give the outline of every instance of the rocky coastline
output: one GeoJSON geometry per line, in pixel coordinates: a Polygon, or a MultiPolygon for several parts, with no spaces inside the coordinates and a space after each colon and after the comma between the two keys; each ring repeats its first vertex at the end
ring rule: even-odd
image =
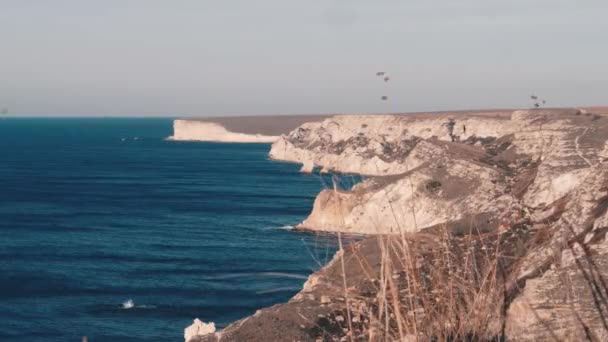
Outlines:
{"type": "Polygon", "coordinates": [[[324,268],[310,276],[302,291],[286,303],[263,309],[217,332],[188,328],[185,341],[405,341],[456,340],[481,341],[608,340],[608,240],[608,115],[595,111],[575,108],[415,115],[343,115],[303,124],[274,142],[268,155],[272,159],[303,164],[302,172],[356,173],[367,177],[350,191],[331,189],[320,192],[309,216],[297,228],[315,231],[364,234],[369,237],[343,247],[324,268]]]}

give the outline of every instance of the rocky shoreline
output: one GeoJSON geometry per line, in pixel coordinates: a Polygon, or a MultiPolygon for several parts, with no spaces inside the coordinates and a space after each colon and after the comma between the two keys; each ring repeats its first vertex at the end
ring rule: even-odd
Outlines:
{"type": "Polygon", "coordinates": [[[269,155],[271,159],[301,163],[304,171],[355,173],[368,176],[350,191],[324,190],[319,194],[309,217],[297,227],[308,230],[364,234],[370,237],[343,247],[326,267],[310,276],[302,291],[285,304],[275,305],[234,323],[219,332],[186,335],[186,341],[263,341],[498,340],[522,341],[563,340],[608,340],[608,240],[608,117],[602,113],[578,109],[539,109],[507,112],[414,115],[344,115],[304,124],[274,142],[269,155]]]}

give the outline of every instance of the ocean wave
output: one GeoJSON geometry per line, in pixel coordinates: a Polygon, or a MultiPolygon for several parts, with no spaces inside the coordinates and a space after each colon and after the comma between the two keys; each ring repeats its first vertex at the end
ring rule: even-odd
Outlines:
{"type": "Polygon", "coordinates": [[[128,299],[128,300],[122,303],[122,308],[125,309],[130,309],[134,307],[135,307],[135,305],[132,299],[128,299]]]}
{"type": "Polygon", "coordinates": [[[264,276],[275,277],[298,279],[307,280],[308,278],[309,277],[298,274],[279,272],[261,272],[257,274],[259,274],[264,276]]]}
{"type": "Polygon", "coordinates": [[[282,278],[306,280],[309,278],[308,277],[300,274],[281,272],[241,272],[239,273],[230,273],[215,275],[208,276],[204,276],[204,280],[223,280],[240,278],[251,277],[259,277],[282,278]]]}
{"type": "Polygon", "coordinates": [[[133,309],[153,309],[157,307],[153,305],[136,305],[134,301],[132,299],[128,299],[128,300],[124,302],[121,304],[121,308],[126,310],[133,309]]]}
{"type": "MultiPolygon", "coordinates": [[[[275,225],[269,225],[261,228],[264,230],[285,230],[290,231],[294,229],[296,227],[293,225],[283,225],[279,226],[275,225]]],[[[259,228],[254,228],[251,230],[256,230],[259,228]]]]}
{"type": "Polygon", "coordinates": [[[259,291],[255,293],[259,295],[278,293],[281,292],[297,292],[301,290],[301,288],[295,287],[279,287],[281,288],[276,288],[265,290],[259,291]]]}

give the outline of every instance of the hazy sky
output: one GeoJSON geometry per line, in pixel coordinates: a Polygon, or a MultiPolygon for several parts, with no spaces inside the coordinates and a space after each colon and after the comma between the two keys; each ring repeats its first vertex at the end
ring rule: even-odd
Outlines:
{"type": "Polygon", "coordinates": [[[0,0],[0,108],[7,107],[11,115],[169,115],[188,116],[406,111],[529,106],[528,96],[534,92],[546,98],[551,106],[608,105],[608,0],[309,0],[302,1],[280,0],[97,0],[0,0]],[[380,70],[389,72],[393,79],[386,85],[374,75],[380,70]],[[379,99],[385,94],[391,98],[387,103],[379,99]]]}

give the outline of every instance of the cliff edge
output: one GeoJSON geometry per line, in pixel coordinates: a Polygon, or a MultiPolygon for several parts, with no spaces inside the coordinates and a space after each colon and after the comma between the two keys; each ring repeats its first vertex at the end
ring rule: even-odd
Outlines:
{"type": "Polygon", "coordinates": [[[311,214],[299,227],[313,230],[371,234],[412,232],[443,223],[489,216],[504,220],[503,214],[514,207],[522,211],[536,210],[550,204],[566,195],[580,184],[590,172],[592,166],[601,163],[607,152],[608,124],[606,117],[575,109],[538,110],[516,111],[508,115],[487,113],[451,115],[447,114],[409,117],[405,115],[345,115],[303,125],[274,143],[269,154],[272,159],[302,163],[306,172],[318,168],[323,172],[354,173],[368,175],[367,180],[347,192],[334,193],[328,189],[318,196],[311,214]]]}
{"type": "Polygon", "coordinates": [[[318,168],[323,172],[357,173],[369,176],[350,191],[324,190],[319,194],[309,217],[299,226],[304,229],[365,234],[367,238],[343,247],[323,269],[310,276],[302,291],[286,303],[263,309],[214,333],[189,337],[189,342],[218,341],[495,341],[608,340],[608,154],[608,117],[584,109],[538,109],[503,113],[441,114],[410,116],[394,115],[345,115],[303,125],[273,143],[270,158],[304,164],[306,172],[318,168]]]}
{"type": "Polygon", "coordinates": [[[322,120],[330,116],[328,115],[285,115],[281,116],[244,116],[212,117],[197,119],[182,119],[174,120],[173,126],[174,134],[167,139],[171,140],[198,141],[226,142],[243,143],[271,143],[276,141],[282,135],[288,133],[300,125],[310,121],[322,120]]]}

